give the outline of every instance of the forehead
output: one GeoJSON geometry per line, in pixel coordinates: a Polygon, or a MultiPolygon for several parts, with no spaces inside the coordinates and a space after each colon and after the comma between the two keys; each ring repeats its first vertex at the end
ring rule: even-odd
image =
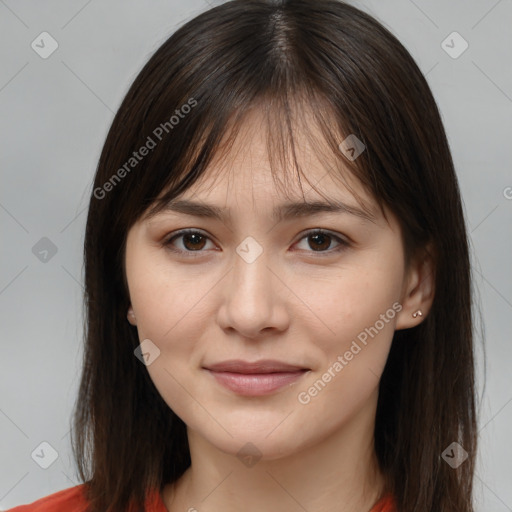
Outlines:
{"type": "Polygon", "coordinates": [[[305,108],[299,119],[294,119],[291,135],[270,116],[265,115],[262,109],[254,108],[246,113],[233,138],[230,125],[208,167],[195,183],[179,197],[186,198],[214,198],[228,202],[240,199],[246,200],[247,196],[279,199],[298,200],[310,202],[322,199],[341,200],[348,204],[361,205],[370,211],[378,210],[375,200],[348,168],[346,159],[340,151],[335,152],[327,144],[322,133],[312,115],[305,108]]]}

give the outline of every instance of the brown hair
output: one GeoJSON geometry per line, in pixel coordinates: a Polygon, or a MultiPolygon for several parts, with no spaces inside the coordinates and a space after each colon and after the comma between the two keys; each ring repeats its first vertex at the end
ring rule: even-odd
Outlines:
{"type": "MultiPolygon", "coordinates": [[[[191,463],[185,425],[160,397],[144,366],[133,354],[139,343],[136,329],[125,320],[129,301],[124,270],[125,240],[130,227],[145,214],[185,191],[204,173],[214,155],[227,154],[219,143],[225,134],[236,134],[249,108],[260,108],[267,117],[269,158],[279,155],[285,169],[286,149],[291,146],[296,170],[300,169],[294,150],[293,129],[307,110],[322,131],[333,174],[341,177],[341,166],[355,175],[381,206],[386,204],[401,222],[406,258],[430,244],[435,262],[435,298],[428,316],[416,327],[395,332],[387,363],[380,381],[375,431],[375,448],[380,468],[401,512],[471,512],[473,475],[477,448],[473,343],[472,284],[466,228],[457,179],[439,110],[426,81],[410,54],[387,29],[366,13],[338,0],[234,0],[206,11],[182,26],[155,52],[134,81],[115,116],[100,157],[89,206],[85,240],[85,343],[83,371],[73,419],[72,440],[80,476],[88,484],[89,512],[122,512],[131,501],[142,510],[146,493],[177,480],[191,463]],[[469,453],[469,458],[454,470],[440,454],[455,440],[469,453]],[[341,141],[352,133],[367,147],[353,162],[338,149],[341,141]]],[[[310,120],[302,121],[300,129],[307,133],[310,120]]]]}

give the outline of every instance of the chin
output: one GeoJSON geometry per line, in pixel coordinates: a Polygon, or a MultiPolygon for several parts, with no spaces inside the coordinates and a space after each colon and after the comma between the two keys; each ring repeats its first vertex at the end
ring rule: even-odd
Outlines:
{"type": "Polygon", "coordinates": [[[246,423],[237,425],[232,423],[228,425],[223,423],[232,437],[222,428],[216,428],[214,432],[205,432],[197,429],[196,434],[202,437],[209,443],[224,453],[238,458],[244,463],[246,456],[255,460],[270,461],[290,456],[304,449],[308,443],[313,444],[314,440],[305,436],[304,429],[299,427],[295,428],[290,424],[285,428],[284,422],[280,425],[285,416],[281,416],[276,422],[261,424],[257,428],[253,423],[249,428],[246,423]]]}

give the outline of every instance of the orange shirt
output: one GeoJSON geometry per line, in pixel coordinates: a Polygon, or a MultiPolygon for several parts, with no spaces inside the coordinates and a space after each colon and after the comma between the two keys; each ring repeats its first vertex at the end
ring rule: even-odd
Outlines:
{"type": "MultiPolygon", "coordinates": [[[[87,501],[83,492],[86,484],[82,484],[65,489],[40,499],[30,504],[22,505],[10,509],[5,512],[84,512],[86,509],[87,501]]],[[[168,512],[157,490],[146,502],[145,507],[145,512],[168,512]]]]}
{"type": "MultiPolygon", "coordinates": [[[[7,512],[85,512],[87,503],[82,491],[85,484],[81,484],[74,487],[68,488],[42,498],[30,504],[18,506],[8,510],[7,512]]],[[[146,503],[146,512],[168,512],[162,500],[159,492],[157,490],[146,503]]],[[[370,512],[395,512],[394,501],[391,495],[388,494],[376,503],[370,512]]]]}

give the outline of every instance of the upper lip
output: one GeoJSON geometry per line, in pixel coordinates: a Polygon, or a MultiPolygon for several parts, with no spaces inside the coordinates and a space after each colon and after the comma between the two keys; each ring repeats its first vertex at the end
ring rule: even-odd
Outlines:
{"type": "Polygon", "coordinates": [[[262,360],[253,362],[249,362],[241,360],[229,360],[205,366],[206,369],[219,372],[228,372],[248,374],[287,372],[294,372],[306,370],[307,368],[275,360],[262,360]]]}

